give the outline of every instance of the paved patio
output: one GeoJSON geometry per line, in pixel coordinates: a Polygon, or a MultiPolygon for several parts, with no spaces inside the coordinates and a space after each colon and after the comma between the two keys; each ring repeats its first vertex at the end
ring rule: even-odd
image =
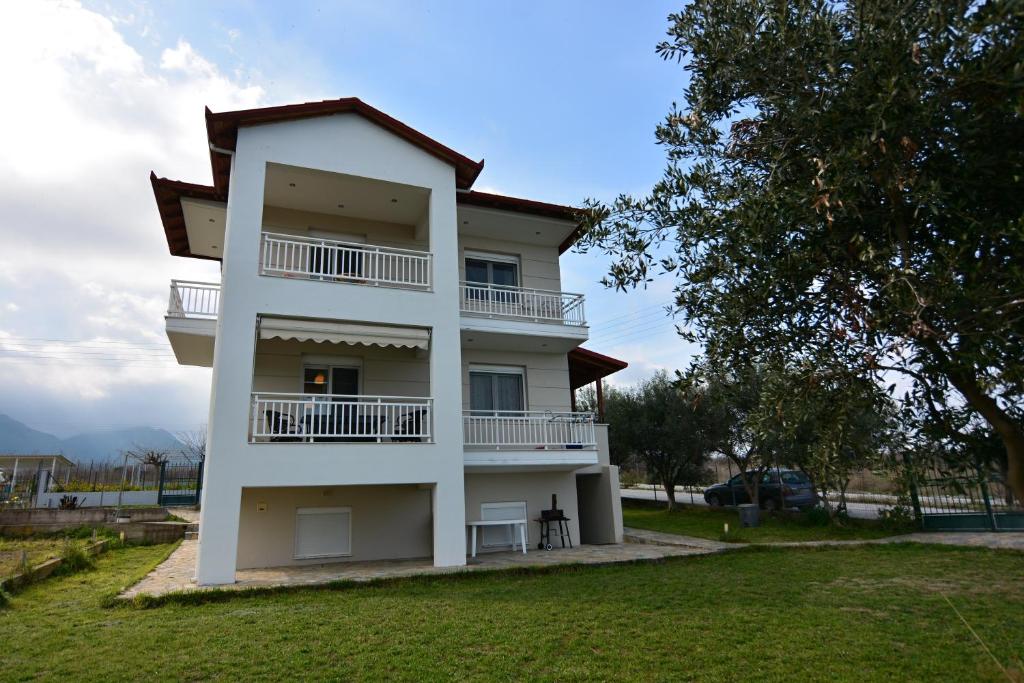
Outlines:
{"type": "MultiPolygon", "coordinates": [[[[584,545],[569,549],[547,551],[531,550],[526,556],[520,552],[501,552],[480,554],[463,567],[437,568],[427,559],[337,563],[240,570],[236,572],[236,583],[216,588],[239,589],[262,587],[316,585],[342,580],[362,582],[388,578],[499,570],[524,567],[545,567],[574,564],[599,565],[643,561],[655,561],[668,557],[709,554],[719,550],[702,546],[679,544],[627,544],[617,545],[584,545]]],[[[193,580],[198,542],[186,539],[172,555],[139,582],[122,593],[119,597],[129,599],[142,594],[157,596],[169,593],[202,590],[193,580]]]]}

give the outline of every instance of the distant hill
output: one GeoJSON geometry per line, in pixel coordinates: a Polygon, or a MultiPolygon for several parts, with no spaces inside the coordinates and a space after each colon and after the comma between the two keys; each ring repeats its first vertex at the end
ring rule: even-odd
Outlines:
{"type": "Polygon", "coordinates": [[[51,434],[35,430],[8,416],[0,414],[0,453],[23,454],[40,454],[61,453],[70,459],[82,462],[91,461],[106,461],[117,457],[123,450],[138,447],[160,450],[177,451],[183,449],[183,444],[170,433],[162,429],[147,427],[137,427],[115,430],[88,432],[61,439],[51,434]]]}

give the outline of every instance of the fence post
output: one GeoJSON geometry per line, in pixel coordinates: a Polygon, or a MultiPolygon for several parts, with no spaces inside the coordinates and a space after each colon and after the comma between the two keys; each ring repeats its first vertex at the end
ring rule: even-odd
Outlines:
{"type": "Polygon", "coordinates": [[[166,465],[166,461],[160,463],[159,468],[158,500],[158,506],[163,504],[164,491],[165,473],[166,465]]]}
{"type": "Polygon", "coordinates": [[[917,481],[915,464],[912,456],[909,451],[903,453],[903,458],[904,464],[912,506],[917,523],[923,529],[924,523],[917,486],[917,481]]]}
{"type": "Polygon", "coordinates": [[[989,524],[992,531],[998,531],[997,522],[991,502],[987,481],[987,477],[984,472],[984,470],[981,465],[977,466],[979,486],[982,495],[989,524]]]}

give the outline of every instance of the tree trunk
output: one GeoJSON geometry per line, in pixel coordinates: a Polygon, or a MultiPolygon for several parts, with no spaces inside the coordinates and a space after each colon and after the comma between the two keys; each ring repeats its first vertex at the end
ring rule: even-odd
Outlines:
{"type": "Polygon", "coordinates": [[[975,381],[957,372],[950,372],[949,380],[968,402],[990,425],[999,434],[1007,453],[1007,482],[1018,500],[1024,498],[1024,429],[1002,409],[995,400],[986,394],[975,381]]]}
{"type": "Polygon", "coordinates": [[[675,509],[676,505],[675,492],[675,486],[674,482],[663,481],[663,487],[665,491],[667,499],[667,510],[671,511],[675,509]]]}

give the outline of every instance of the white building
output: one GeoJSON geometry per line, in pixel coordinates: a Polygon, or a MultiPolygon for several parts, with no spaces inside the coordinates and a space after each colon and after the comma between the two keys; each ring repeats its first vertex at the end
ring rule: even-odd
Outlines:
{"type": "MultiPolygon", "coordinates": [[[[541,526],[534,521],[556,493],[574,543],[622,542],[617,468],[609,465],[606,428],[589,413],[574,412],[572,390],[625,367],[625,363],[579,348],[588,336],[583,297],[560,291],[559,255],[572,245],[577,229],[572,208],[471,191],[484,162],[474,162],[355,98],[206,115],[214,186],[202,186],[150,176],[170,249],[173,255],[219,260],[221,283],[172,282],[166,332],[180,364],[213,367],[197,578],[202,585],[232,582],[237,568],[397,558],[431,558],[438,567],[467,562],[468,522],[526,518],[530,549],[537,548],[541,526]]],[[[481,550],[510,549],[511,527],[482,527],[481,550]]]]}

